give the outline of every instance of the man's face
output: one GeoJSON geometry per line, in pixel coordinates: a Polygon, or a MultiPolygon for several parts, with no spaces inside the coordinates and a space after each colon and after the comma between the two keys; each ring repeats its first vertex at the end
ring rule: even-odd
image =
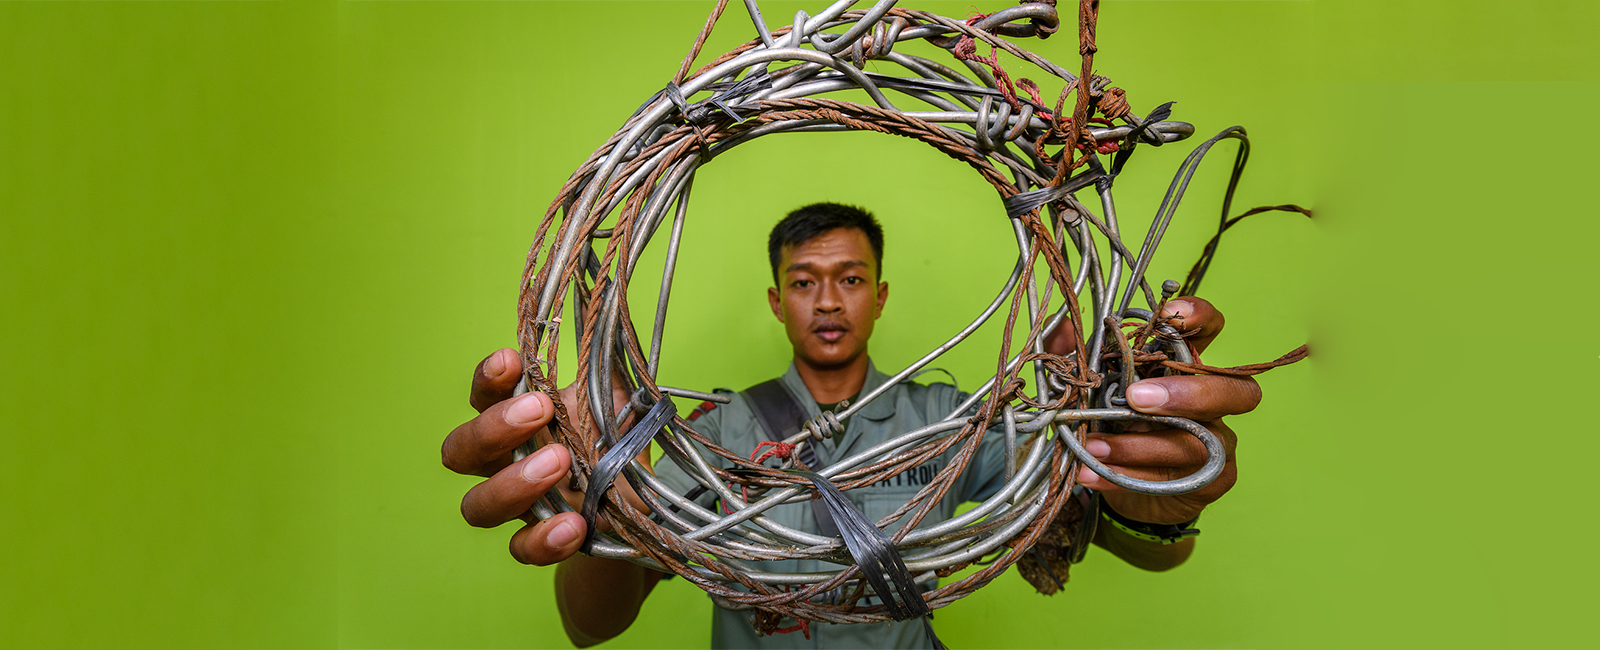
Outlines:
{"type": "Polygon", "coordinates": [[[838,228],[793,247],[783,248],[778,270],[780,286],[768,290],[769,303],[774,314],[784,324],[797,361],[818,369],[838,368],[850,364],[866,352],[875,321],[880,315],[888,294],[888,285],[877,281],[878,264],[865,233],[855,228],[838,228]]]}

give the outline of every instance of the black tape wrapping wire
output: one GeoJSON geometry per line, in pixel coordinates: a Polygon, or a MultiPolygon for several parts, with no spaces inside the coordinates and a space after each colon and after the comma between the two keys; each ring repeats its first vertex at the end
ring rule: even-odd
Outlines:
{"type": "Polygon", "coordinates": [[[930,611],[897,550],[889,538],[860,512],[849,499],[828,479],[815,472],[789,468],[785,472],[807,478],[816,487],[852,557],[860,568],[862,575],[873,588],[895,620],[906,620],[927,615],[930,611]]]}
{"type": "Polygon", "coordinates": [[[596,528],[596,518],[602,495],[611,488],[616,478],[638,454],[645,450],[656,434],[676,416],[676,408],[669,396],[662,395],[641,420],[601,457],[591,473],[580,513],[586,523],[586,534],[582,551],[588,554],[591,550],[596,528]]]}
{"type": "MultiPolygon", "coordinates": [[[[868,520],[833,483],[815,472],[791,469],[784,471],[809,479],[819,492],[829,515],[866,581],[870,584],[893,618],[902,621],[920,617],[935,649],[945,649],[928,623],[931,611],[893,543],[874,523],[868,520]]],[[[581,510],[587,528],[583,551],[589,552],[592,546],[599,503],[604,492],[610,489],[616,478],[676,414],[676,409],[669,396],[663,395],[638,423],[602,456],[592,472],[581,510]]]]}
{"type": "Polygon", "coordinates": [[[937,650],[946,650],[929,623],[932,613],[894,544],[880,529],[855,507],[848,497],[828,480],[815,472],[788,468],[785,472],[809,479],[818,491],[826,509],[862,574],[894,619],[902,621],[922,617],[925,631],[937,650]]]}
{"type": "Polygon", "coordinates": [[[1061,185],[1016,194],[1004,200],[1008,218],[1016,219],[1051,202],[1063,199],[1069,195],[1103,178],[1105,174],[1100,171],[1087,171],[1069,179],[1061,185]]]}

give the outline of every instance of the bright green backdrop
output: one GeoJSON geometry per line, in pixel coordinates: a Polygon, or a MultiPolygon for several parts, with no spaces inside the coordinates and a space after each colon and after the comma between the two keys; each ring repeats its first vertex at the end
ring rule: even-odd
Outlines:
{"type": "MultiPolygon", "coordinates": [[[[479,531],[461,524],[456,505],[471,481],[438,467],[438,441],[465,417],[468,371],[489,350],[513,343],[516,278],[540,213],[570,171],[673,73],[710,2],[0,2],[0,514],[0,638],[17,647],[566,647],[550,599],[549,570],[516,565],[504,551],[508,530],[479,531]]],[[[1127,89],[1137,111],[1167,100],[1204,135],[1243,123],[1256,146],[1236,207],[1293,202],[1317,207],[1318,220],[1262,215],[1229,235],[1204,291],[1229,314],[1229,330],[1208,363],[1265,361],[1310,338],[1319,348],[1314,360],[1264,376],[1264,406],[1240,419],[1242,483],[1207,513],[1200,553],[1174,573],[1145,574],[1094,553],[1063,594],[1046,600],[1011,574],[937,616],[950,647],[1488,647],[1567,643],[1594,600],[1576,587],[1596,578],[1583,477],[1597,450],[1587,412],[1596,392],[1593,211],[1585,199],[1592,165],[1597,15],[1582,2],[1107,2],[1101,16],[1099,70],[1127,89]]],[[[777,373],[786,357],[781,330],[762,305],[765,231],[784,209],[815,199],[865,203],[886,223],[891,300],[872,350],[881,367],[898,368],[959,327],[997,287],[1015,254],[993,192],[964,166],[910,140],[863,134],[776,136],[734,151],[699,174],[662,372],[677,385],[741,387],[777,373]]],[[[704,647],[710,604],[694,587],[676,580],[657,590],[640,621],[612,647],[704,647]]],[[[1155,278],[1181,277],[1213,226],[1230,144],[1204,169],[1155,266],[1155,278]]],[[[1144,149],[1117,187],[1129,228],[1148,219],[1186,147],[1144,149]]],[[[994,348],[982,342],[939,362],[969,383],[992,371],[994,348]]],[[[736,1],[706,51],[719,54],[750,35],[736,1]]],[[[1029,47],[1073,69],[1076,46],[1067,33],[1029,47]]],[[[1010,2],[908,2],[957,17],[1010,2]]],[[[765,2],[771,22],[824,4],[765,2]]]]}

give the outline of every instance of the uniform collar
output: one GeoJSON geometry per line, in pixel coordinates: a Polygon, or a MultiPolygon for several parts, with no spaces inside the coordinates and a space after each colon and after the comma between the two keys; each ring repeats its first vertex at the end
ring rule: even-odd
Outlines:
{"type": "MultiPolygon", "coordinates": [[[[795,364],[792,360],[781,380],[784,386],[800,401],[802,406],[812,418],[821,414],[817,406],[817,402],[811,394],[799,374],[795,364]]],[[[855,415],[874,420],[885,420],[895,415],[895,400],[893,396],[886,393],[866,405],[855,415]]],[[[865,380],[859,395],[865,395],[876,389],[888,380],[889,376],[877,370],[870,358],[865,380]]]]}

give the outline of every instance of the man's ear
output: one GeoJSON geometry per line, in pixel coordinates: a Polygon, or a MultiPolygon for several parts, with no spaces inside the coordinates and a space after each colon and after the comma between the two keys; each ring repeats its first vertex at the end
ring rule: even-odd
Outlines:
{"type": "Polygon", "coordinates": [[[881,314],[889,293],[889,284],[886,282],[879,282],[877,290],[876,311],[874,318],[881,318],[881,314]]]}
{"type": "MultiPolygon", "coordinates": [[[[768,287],[767,294],[769,305],[774,315],[781,324],[784,320],[780,293],[778,287],[768,287]]],[[[880,309],[881,307],[881,298],[880,300],[880,309]]]]}

